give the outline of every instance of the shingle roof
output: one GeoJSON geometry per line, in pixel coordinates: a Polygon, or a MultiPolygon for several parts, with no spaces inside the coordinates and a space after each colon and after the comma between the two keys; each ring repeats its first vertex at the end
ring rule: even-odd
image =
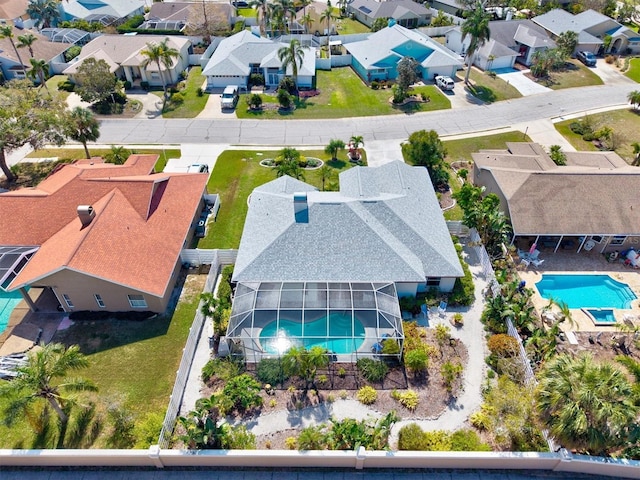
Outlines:
{"type": "Polygon", "coordinates": [[[0,18],[9,19],[15,19],[25,14],[27,7],[29,3],[29,0],[0,0],[0,18]]]}
{"type": "Polygon", "coordinates": [[[554,9],[542,15],[537,16],[532,19],[535,23],[541,26],[555,35],[559,35],[568,31],[573,31],[579,34],[579,43],[585,43],[600,44],[604,42],[585,30],[595,26],[605,21],[610,21],[615,25],[615,21],[599,13],[592,10],[588,10],[577,15],[573,15],[570,13],[560,9],[554,9]]]}
{"type": "MultiPolygon", "coordinates": [[[[52,42],[45,36],[33,31],[27,31],[16,28],[12,26],[14,41],[17,45],[17,37],[29,33],[30,33],[38,39],[31,45],[34,52],[34,57],[49,62],[56,57],[68,49],[71,45],[52,42]]],[[[6,58],[18,64],[18,59],[11,45],[10,39],[6,38],[0,38],[0,58],[6,58]]],[[[20,48],[18,51],[23,62],[30,69],[29,57],[30,59],[30,54],[27,48],[20,48]]]]}
{"type": "Polygon", "coordinates": [[[534,149],[511,148],[518,144],[508,144],[510,151],[481,151],[472,155],[477,169],[481,169],[480,178],[475,179],[476,183],[491,185],[495,183],[483,180],[483,175],[490,175],[508,203],[508,211],[515,233],[519,235],[640,235],[640,211],[637,207],[637,193],[640,188],[640,173],[637,168],[629,166],[615,152],[567,152],[567,166],[558,167],[545,155],[536,155],[534,149]]]}
{"type": "Polygon", "coordinates": [[[71,269],[159,296],[164,294],[206,187],[207,174],[150,174],[157,159],[157,155],[134,155],[122,166],[103,164],[85,164],[67,165],[44,181],[36,189],[24,189],[0,194],[0,245],[40,245],[39,249],[11,285],[11,289],[30,284],[61,269],[71,269]],[[96,213],[95,219],[83,229],[76,211],[78,205],[92,205],[96,213]]]}
{"type": "Polygon", "coordinates": [[[463,275],[459,262],[426,170],[397,161],[377,168],[356,167],[340,174],[341,192],[319,192],[311,186],[284,177],[257,188],[253,191],[234,272],[235,281],[391,281],[424,282],[427,276],[454,277],[463,275]],[[295,221],[293,197],[295,192],[306,192],[309,222],[305,223],[295,221]]]}
{"type": "Polygon", "coordinates": [[[353,0],[349,5],[352,10],[360,10],[368,14],[366,15],[373,18],[402,18],[407,12],[411,12],[415,16],[426,16],[430,15],[430,10],[426,8],[422,5],[411,0],[389,0],[381,2],[373,0],[353,0]]]}

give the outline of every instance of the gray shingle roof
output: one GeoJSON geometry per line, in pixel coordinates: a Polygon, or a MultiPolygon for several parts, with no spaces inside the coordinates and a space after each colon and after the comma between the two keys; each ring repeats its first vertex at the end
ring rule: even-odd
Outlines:
{"type": "Polygon", "coordinates": [[[606,21],[616,22],[605,16],[591,10],[586,11],[574,16],[570,13],[560,9],[555,9],[533,18],[533,21],[555,35],[559,35],[570,30],[578,33],[579,39],[579,43],[587,43],[600,44],[604,42],[587,32],[588,29],[606,21]]]}
{"type": "Polygon", "coordinates": [[[431,11],[422,5],[411,0],[389,0],[381,2],[374,0],[353,0],[349,5],[351,9],[358,11],[362,11],[372,18],[402,18],[407,12],[411,12],[416,16],[428,16],[431,11]]]}
{"type": "Polygon", "coordinates": [[[421,167],[411,167],[401,162],[394,162],[377,168],[356,167],[340,174],[341,192],[319,192],[309,185],[284,177],[255,189],[252,194],[234,273],[234,281],[398,281],[423,283],[427,277],[459,277],[463,273],[426,170],[421,167]],[[296,223],[294,216],[293,192],[307,192],[308,223],[296,223]]]}

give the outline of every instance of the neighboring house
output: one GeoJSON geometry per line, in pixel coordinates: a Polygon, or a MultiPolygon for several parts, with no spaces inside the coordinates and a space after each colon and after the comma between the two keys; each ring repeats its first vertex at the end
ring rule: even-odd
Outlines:
{"type": "MultiPolygon", "coordinates": [[[[324,10],[312,3],[312,4],[303,9],[298,10],[295,17],[295,20],[291,26],[290,29],[292,33],[296,32],[313,34],[317,37],[323,35],[327,35],[327,19],[322,20],[321,17],[324,10]],[[308,33],[304,22],[305,10],[311,21],[308,33]]],[[[337,34],[336,29],[337,21],[332,18],[330,22],[331,30],[330,34],[333,35],[337,34]]]]}
{"type": "MultiPolygon", "coordinates": [[[[204,68],[202,74],[207,77],[207,89],[223,88],[228,85],[247,86],[251,74],[262,74],[268,87],[277,86],[284,76],[293,74],[290,65],[286,72],[282,68],[282,63],[279,59],[278,54],[279,49],[289,45],[255,35],[246,29],[221,41],[204,68]]],[[[303,63],[298,68],[298,87],[312,87],[315,82],[315,70],[316,48],[311,47],[304,49],[303,63]]]]}
{"type": "Polygon", "coordinates": [[[426,80],[432,80],[437,75],[455,76],[457,70],[462,67],[462,62],[458,55],[448,49],[424,34],[416,30],[410,30],[396,24],[381,30],[372,34],[364,41],[345,44],[345,48],[352,57],[352,67],[361,78],[366,81],[394,79],[397,77],[397,63],[406,56],[414,58],[418,63],[421,77],[426,80]]]}
{"type": "Polygon", "coordinates": [[[85,45],[91,40],[91,34],[86,31],[74,28],[44,28],[39,31],[53,42],[60,43],[67,43],[80,46],[85,45]]]}
{"type": "Polygon", "coordinates": [[[397,24],[407,28],[414,28],[421,26],[429,25],[431,21],[431,11],[422,5],[411,0],[389,0],[385,1],[367,0],[354,0],[347,5],[347,12],[360,22],[369,27],[379,18],[395,20],[397,24]]]}
{"type": "Polygon", "coordinates": [[[186,37],[177,36],[139,35],[103,35],[96,38],[84,46],[81,53],[62,73],[73,78],[79,67],[86,58],[104,59],[109,65],[112,73],[122,80],[126,80],[135,85],[140,82],[147,82],[152,86],[163,86],[161,75],[163,75],[167,84],[177,83],[182,72],[188,68],[191,43],[186,37]],[[159,71],[156,62],[150,62],[144,67],[144,63],[148,59],[140,52],[147,48],[147,44],[166,40],[170,47],[175,48],[180,54],[177,58],[173,59],[173,63],[168,70],[161,62],[162,72],[159,71]]]}
{"type": "Polygon", "coordinates": [[[593,10],[587,10],[575,16],[561,9],[555,9],[534,18],[532,20],[552,34],[556,36],[568,31],[575,31],[578,35],[578,44],[576,50],[588,51],[598,54],[604,47],[604,38],[610,35],[611,39],[608,51],[622,53],[628,51],[634,53],[640,52],[640,35],[636,32],[606,16],[593,10]]]}
{"type": "Polygon", "coordinates": [[[500,199],[502,209],[511,220],[515,240],[526,238],[530,243],[535,242],[540,246],[553,249],[564,248],[580,251],[585,243],[590,240],[599,245],[598,251],[616,250],[637,244],[640,234],[640,210],[637,206],[637,193],[640,188],[640,172],[638,168],[630,166],[614,152],[565,152],[567,166],[557,166],[540,145],[532,143],[507,143],[507,150],[483,150],[472,155],[474,161],[473,176],[474,184],[485,187],[487,193],[496,193],[500,199]]]}
{"type": "MultiPolygon", "coordinates": [[[[53,63],[64,63],[64,52],[71,46],[68,44],[63,44],[51,42],[48,38],[34,31],[26,31],[13,27],[14,42],[17,42],[17,37],[26,33],[32,33],[38,40],[31,45],[34,52],[34,58],[44,60],[50,65],[53,63]]],[[[20,79],[24,78],[22,67],[17,57],[9,39],[3,37],[0,41],[0,68],[2,72],[2,76],[7,80],[20,79]]],[[[29,60],[31,57],[28,48],[19,48],[18,52],[22,61],[28,72],[31,67],[29,60]]]]}
{"type": "Polygon", "coordinates": [[[430,3],[432,8],[443,11],[445,13],[459,17],[463,17],[462,13],[469,8],[466,4],[461,3],[457,0],[432,0],[430,3]]]}
{"type": "Polygon", "coordinates": [[[22,28],[27,28],[33,25],[25,25],[24,22],[29,20],[29,16],[25,13],[29,4],[29,0],[0,0],[0,19],[7,21],[11,21],[16,25],[22,28]]]}
{"type": "MultiPolygon", "coordinates": [[[[483,70],[495,70],[503,68],[512,68],[516,61],[527,66],[531,65],[534,53],[555,47],[555,43],[545,29],[530,20],[510,20],[508,21],[493,21],[489,22],[490,34],[490,39],[477,50],[474,60],[474,64],[483,70]]],[[[461,27],[455,27],[446,33],[446,46],[458,54],[465,55],[471,39],[468,35],[463,41],[461,27]]]]}
{"type": "Polygon", "coordinates": [[[153,174],[158,155],[133,155],[122,165],[104,164],[99,158],[66,165],[33,188],[26,188],[0,194],[0,288],[9,291],[20,290],[26,297],[25,290],[30,287],[41,287],[53,291],[64,311],[127,311],[134,310],[164,312],[167,306],[181,267],[180,252],[189,244],[202,209],[207,180],[207,174],[153,174]]]}
{"type": "Polygon", "coordinates": [[[248,361],[258,361],[263,354],[285,353],[290,338],[281,338],[275,322],[279,322],[289,335],[298,326],[299,334],[307,338],[292,339],[306,344],[325,340],[329,350],[340,355],[371,354],[371,346],[387,336],[401,340],[402,334],[398,296],[409,296],[433,288],[447,292],[453,289],[456,278],[463,276],[463,271],[426,169],[395,161],[376,168],[356,167],[340,173],[340,192],[319,192],[315,187],[285,176],[258,187],[252,193],[232,279],[238,281],[227,335],[232,353],[240,348],[248,361]],[[328,327],[321,322],[329,318],[333,319],[328,327]]]}
{"type": "Polygon", "coordinates": [[[196,29],[200,28],[203,24],[205,18],[203,9],[206,8],[206,13],[207,21],[213,30],[228,31],[233,24],[234,10],[229,3],[216,3],[208,2],[204,3],[192,2],[161,2],[157,3],[153,3],[146,17],[146,21],[139,27],[143,29],[153,29],[182,31],[187,28],[196,29]]]}
{"type": "Polygon", "coordinates": [[[144,14],[145,0],[66,0],[60,2],[59,7],[61,15],[60,21],[72,21],[77,19],[81,19],[90,22],[98,22],[104,25],[118,24],[130,17],[144,14]]]}

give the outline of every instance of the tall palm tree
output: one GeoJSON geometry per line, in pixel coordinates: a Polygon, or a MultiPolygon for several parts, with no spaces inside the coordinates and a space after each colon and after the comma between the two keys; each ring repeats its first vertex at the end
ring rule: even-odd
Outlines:
{"type": "Polygon", "coordinates": [[[49,72],[49,68],[48,64],[45,60],[39,59],[31,58],[29,59],[31,66],[31,68],[27,74],[34,82],[37,78],[40,87],[44,87],[50,95],[49,89],[46,84],[46,77],[49,72]]]}
{"type": "Polygon", "coordinates": [[[310,14],[304,14],[301,20],[303,25],[305,28],[306,33],[310,33],[311,32],[311,28],[314,21],[310,14]]]}
{"type": "Polygon", "coordinates": [[[30,0],[26,10],[26,12],[35,22],[35,26],[39,28],[47,28],[55,25],[60,18],[60,12],[58,8],[59,3],[58,0],[30,0]]]}
{"type": "Polygon", "coordinates": [[[607,450],[624,442],[624,431],[636,418],[639,409],[634,405],[631,386],[623,373],[609,363],[596,363],[591,355],[585,354],[575,357],[563,354],[549,361],[542,371],[537,396],[537,407],[543,422],[557,440],[565,446],[597,454],[606,454],[607,450]]]}
{"type": "Polygon", "coordinates": [[[99,123],[90,110],[80,107],[76,107],[71,111],[67,134],[73,140],[81,142],[83,145],[87,159],[91,159],[91,156],[87,146],[88,141],[95,141],[100,137],[99,127],[99,123]]]}
{"type": "Polygon", "coordinates": [[[266,30],[268,18],[269,6],[269,0],[251,0],[249,3],[250,6],[257,9],[259,13],[261,34],[264,35],[266,34],[266,30]]]}
{"type": "Polygon", "coordinates": [[[174,59],[178,58],[180,54],[178,50],[168,45],[169,38],[166,38],[159,43],[151,42],[146,44],[146,48],[140,51],[140,52],[145,58],[142,65],[144,67],[153,62],[157,65],[163,86],[164,94],[164,101],[166,104],[167,96],[167,83],[164,76],[163,70],[163,66],[168,70],[173,64],[174,59]]]}
{"type": "Polygon", "coordinates": [[[292,76],[296,89],[297,94],[297,80],[299,68],[301,67],[304,59],[304,50],[308,48],[301,45],[299,40],[295,39],[291,39],[288,46],[281,47],[278,51],[278,57],[282,64],[282,68],[286,75],[287,69],[291,66],[292,76]]]}
{"type": "Polygon", "coordinates": [[[307,16],[306,7],[312,4],[312,0],[294,0],[294,6],[297,8],[302,7],[303,11],[303,16],[307,16]]]}
{"type": "Polygon", "coordinates": [[[37,37],[30,33],[18,36],[18,41],[17,48],[27,48],[30,54],[30,58],[34,58],[33,45],[37,40],[37,37]]]}
{"type": "Polygon", "coordinates": [[[333,10],[330,0],[327,0],[327,8],[321,13],[320,17],[320,21],[327,21],[327,47],[330,42],[331,26],[331,20],[337,18],[333,10]]]}
{"type": "Polygon", "coordinates": [[[289,33],[291,29],[292,24],[295,13],[295,8],[293,0],[275,0],[276,4],[279,5],[281,11],[285,21],[286,32],[289,33]]]}
{"type": "Polygon", "coordinates": [[[490,38],[489,22],[491,17],[485,10],[482,2],[478,0],[474,10],[470,11],[468,16],[462,25],[461,31],[463,41],[469,35],[470,41],[467,51],[467,64],[468,68],[465,77],[465,83],[469,83],[469,78],[476,51],[490,38]]]}
{"type": "Polygon", "coordinates": [[[94,384],[84,379],[67,377],[68,372],[79,370],[87,367],[89,363],[76,344],[67,348],[61,344],[49,344],[29,353],[27,365],[18,368],[16,378],[0,386],[0,397],[8,397],[8,402],[5,413],[5,420],[11,423],[22,414],[37,400],[45,400],[58,416],[61,426],[61,432],[58,442],[58,446],[62,445],[69,417],[69,407],[73,405],[76,399],[72,393],[84,391],[97,391],[94,384]]]}
{"type": "Polygon", "coordinates": [[[5,38],[9,40],[12,46],[22,70],[25,78],[27,74],[26,68],[22,60],[18,51],[15,43],[13,39],[14,35],[13,34],[13,27],[10,25],[0,25],[0,39],[5,38]]]}
{"type": "Polygon", "coordinates": [[[270,29],[272,36],[278,36],[285,32],[286,28],[286,14],[282,8],[281,4],[273,3],[268,3],[268,13],[270,29]]]}

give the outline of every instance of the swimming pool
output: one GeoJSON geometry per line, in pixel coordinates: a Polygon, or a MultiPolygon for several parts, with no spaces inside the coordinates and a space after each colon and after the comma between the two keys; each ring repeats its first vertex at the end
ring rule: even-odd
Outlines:
{"type": "Polygon", "coordinates": [[[543,298],[565,302],[569,308],[614,308],[623,309],[630,308],[631,302],[637,298],[627,284],[615,280],[607,275],[579,275],[543,274],[542,279],[535,284],[538,291],[543,298]]]}
{"type": "Polygon", "coordinates": [[[336,354],[347,354],[357,351],[364,341],[365,330],[361,322],[356,319],[352,324],[351,314],[335,313],[330,313],[329,316],[325,316],[313,321],[307,320],[304,324],[304,333],[300,321],[290,320],[282,317],[277,321],[269,322],[260,333],[260,343],[264,351],[271,354],[278,354],[283,353],[294,346],[302,346],[308,348],[320,346],[336,354]]]}
{"type": "Polygon", "coordinates": [[[613,310],[609,309],[601,309],[582,309],[592,321],[596,325],[612,325],[616,323],[616,321],[613,310]]]}
{"type": "Polygon", "coordinates": [[[12,312],[15,307],[22,299],[22,297],[19,291],[11,292],[6,292],[0,289],[0,334],[5,330],[7,326],[12,312]]]}

